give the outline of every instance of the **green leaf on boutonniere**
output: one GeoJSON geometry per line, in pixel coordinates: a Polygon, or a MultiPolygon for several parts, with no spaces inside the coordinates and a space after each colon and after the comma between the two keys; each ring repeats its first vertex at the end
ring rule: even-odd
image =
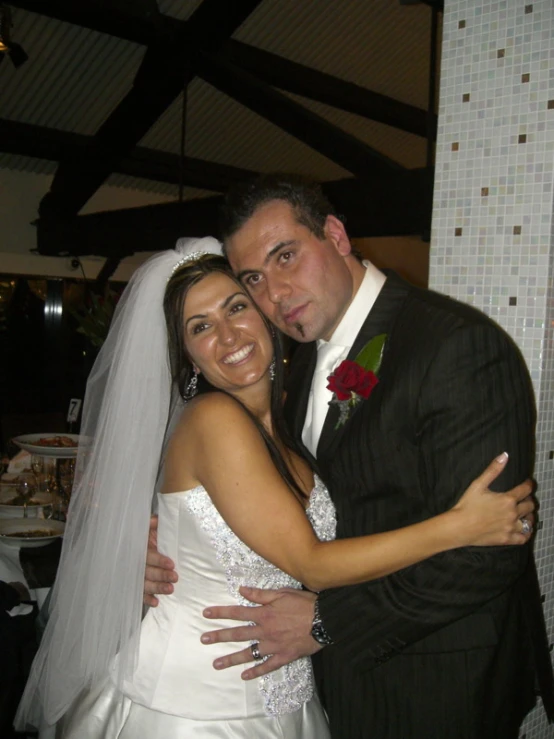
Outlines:
{"type": "Polygon", "coordinates": [[[372,338],[364,347],[357,356],[354,361],[366,370],[371,371],[377,376],[381,364],[385,343],[387,338],[387,334],[381,334],[372,338]]]}

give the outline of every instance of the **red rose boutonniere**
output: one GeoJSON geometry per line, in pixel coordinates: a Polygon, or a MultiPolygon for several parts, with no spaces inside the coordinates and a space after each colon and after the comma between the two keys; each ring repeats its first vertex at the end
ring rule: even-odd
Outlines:
{"type": "Polygon", "coordinates": [[[381,334],[370,340],[354,360],[344,360],[328,378],[329,382],[327,388],[333,392],[333,397],[329,403],[338,405],[340,416],[335,428],[342,426],[348,419],[352,410],[362,399],[367,400],[379,381],[377,374],[380,367],[387,334],[381,334]]]}

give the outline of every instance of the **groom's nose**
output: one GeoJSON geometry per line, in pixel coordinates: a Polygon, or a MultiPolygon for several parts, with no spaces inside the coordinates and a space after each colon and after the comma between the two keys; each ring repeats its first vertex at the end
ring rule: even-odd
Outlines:
{"type": "Polygon", "coordinates": [[[289,281],[285,278],[277,275],[267,275],[267,291],[269,299],[272,303],[277,304],[290,294],[291,288],[289,281]]]}

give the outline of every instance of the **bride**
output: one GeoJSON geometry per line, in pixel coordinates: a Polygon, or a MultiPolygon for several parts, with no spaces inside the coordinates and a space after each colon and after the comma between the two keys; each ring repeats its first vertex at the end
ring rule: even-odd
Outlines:
{"type": "Polygon", "coordinates": [[[292,739],[324,739],[330,735],[314,689],[310,662],[306,657],[254,681],[241,681],[239,672],[214,670],[211,663],[216,656],[201,645],[202,609],[207,603],[245,603],[238,591],[241,585],[319,589],[359,583],[388,574],[442,551],[458,547],[525,543],[519,519],[532,511],[527,483],[502,496],[486,490],[506,462],[500,457],[469,488],[450,511],[402,530],[335,542],[335,513],[328,493],[287,434],[281,417],[282,361],[279,339],[231,273],[215,239],[181,240],[177,249],[160,253],[136,271],[121,300],[108,337],[98,357],[88,382],[76,477],[50,619],[16,718],[17,726],[56,726],[56,736],[68,739],[147,739],[281,737],[292,739]],[[160,488],[158,546],[178,564],[179,580],[172,595],[163,596],[141,623],[141,604],[152,493],[160,488]],[[200,376],[211,392],[196,394],[200,376]]]}

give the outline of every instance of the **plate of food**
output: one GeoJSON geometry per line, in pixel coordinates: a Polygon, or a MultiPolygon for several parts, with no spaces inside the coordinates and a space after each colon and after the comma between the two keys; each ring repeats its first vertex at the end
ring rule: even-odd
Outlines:
{"type": "Polygon", "coordinates": [[[78,449],[79,443],[82,443],[82,437],[76,434],[69,434],[36,433],[21,435],[13,438],[12,441],[22,449],[30,454],[49,457],[66,458],[76,457],[78,449]]]}
{"type": "Polygon", "coordinates": [[[57,520],[47,520],[35,518],[5,519],[0,520],[0,543],[6,546],[28,548],[36,548],[48,544],[63,535],[65,524],[57,520]]]}
{"type": "MultiPolygon", "coordinates": [[[[18,494],[17,488],[14,484],[13,486],[2,486],[0,489],[0,517],[22,517],[24,509],[24,501],[21,495],[18,494]]],[[[39,515],[43,507],[51,505],[53,501],[51,493],[43,492],[35,492],[27,504],[27,512],[29,517],[35,517],[39,515]]]]}
{"type": "Polygon", "coordinates": [[[0,478],[0,489],[3,489],[7,487],[13,487],[17,485],[20,480],[18,473],[3,473],[0,478]]]}

